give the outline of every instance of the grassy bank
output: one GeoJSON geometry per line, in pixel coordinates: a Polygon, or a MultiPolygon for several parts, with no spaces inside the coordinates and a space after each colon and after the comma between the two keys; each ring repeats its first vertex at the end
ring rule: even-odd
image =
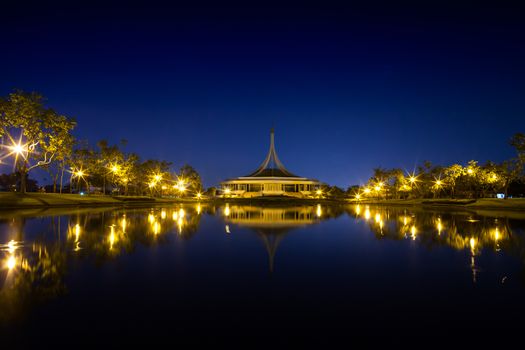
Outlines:
{"type": "MultiPolygon", "coordinates": [[[[343,199],[338,200],[330,199],[302,199],[283,197],[263,197],[261,198],[242,199],[236,198],[206,200],[201,201],[220,205],[226,203],[232,204],[262,206],[291,206],[323,204],[328,205],[355,204],[359,203],[366,204],[397,206],[442,207],[452,208],[498,210],[510,210],[525,211],[525,198],[507,200],[487,198],[474,200],[470,199],[420,199],[398,200],[363,200],[359,201],[343,199]]],[[[137,206],[179,203],[194,203],[198,201],[192,199],[161,198],[142,196],[112,196],[44,193],[31,193],[23,194],[10,192],[0,193],[0,210],[39,208],[68,207],[86,207],[137,206]]]]}
{"type": "Polygon", "coordinates": [[[195,202],[195,200],[189,199],[181,199],[159,198],[140,196],[113,196],[91,195],[65,194],[41,193],[31,193],[23,194],[10,192],[0,193],[0,210],[51,207],[78,207],[83,206],[87,207],[104,206],[122,206],[145,205],[150,205],[166,203],[195,202]]]}
{"type": "MultiPolygon", "coordinates": [[[[486,198],[480,199],[419,199],[397,200],[363,200],[359,202],[365,204],[389,205],[408,206],[448,207],[457,208],[499,210],[512,210],[525,211],[525,198],[504,199],[486,198]]],[[[358,203],[357,201],[352,201],[352,203],[358,203]]]]}

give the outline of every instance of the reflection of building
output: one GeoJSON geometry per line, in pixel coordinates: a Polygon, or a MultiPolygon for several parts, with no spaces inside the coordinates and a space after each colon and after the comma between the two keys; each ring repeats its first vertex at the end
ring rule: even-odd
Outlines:
{"type": "Polygon", "coordinates": [[[223,209],[226,222],[249,228],[256,232],[263,242],[268,253],[269,259],[269,269],[273,273],[275,255],[279,244],[286,234],[292,230],[299,227],[316,223],[320,218],[320,207],[313,207],[309,206],[299,207],[277,207],[273,208],[269,207],[239,206],[228,206],[223,209]]]}
{"type": "Polygon", "coordinates": [[[264,228],[269,227],[276,228],[274,227],[284,228],[289,227],[293,228],[299,226],[315,223],[319,215],[315,207],[306,206],[304,207],[289,207],[281,208],[246,206],[228,206],[228,210],[227,221],[241,226],[258,227],[264,228]]]}
{"type": "Polygon", "coordinates": [[[270,149],[265,159],[259,168],[249,175],[227,180],[221,183],[222,195],[228,197],[242,197],[247,198],[265,196],[288,196],[300,198],[307,198],[312,196],[320,184],[317,180],[309,179],[295,175],[289,172],[280,161],[275,150],[274,137],[274,131],[272,127],[270,141],[270,149]]]}

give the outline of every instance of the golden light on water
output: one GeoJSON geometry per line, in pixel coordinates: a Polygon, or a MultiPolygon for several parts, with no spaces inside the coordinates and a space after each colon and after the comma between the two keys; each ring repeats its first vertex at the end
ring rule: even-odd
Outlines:
{"type": "Polygon", "coordinates": [[[477,245],[477,240],[473,237],[471,237],[469,241],[469,243],[472,253],[474,253],[477,245]]]}
{"type": "Polygon", "coordinates": [[[124,216],[121,221],[121,227],[124,234],[126,231],[127,225],[127,221],[125,216],[124,216]]]}
{"type": "Polygon", "coordinates": [[[376,213],[375,216],[375,222],[377,223],[381,222],[381,215],[378,213],[376,213]]]}
{"type": "Polygon", "coordinates": [[[228,205],[227,205],[224,210],[224,214],[225,216],[229,216],[230,214],[230,209],[228,205]]]}
{"type": "Polygon", "coordinates": [[[178,219],[178,213],[177,211],[173,211],[172,216],[172,220],[175,221],[178,219]]]}
{"type": "Polygon", "coordinates": [[[163,210],[161,212],[161,219],[165,219],[166,217],[166,212],[167,211],[163,210]]]}
{"type": "Polygon", "coordinates": [[[368,220],[371,218],[371,214],[369,208],[367,207],[365,211],[365,219],[368,220]]]}
{"type": "Polygon", "coordinates": [[[355,208],[355,212],[357,216],[359,216],[361,212],[361,208],[360,205],[357,205],[355,208]]]}
{"type": "Polygon", "coordinates": [[[75,226],[75,242],[78,242],[80,234],[80,226],[81,225],[77,224],[75,226]]]}
{"type": "Polygon", "coordinates": [[[319,219],[322,215],[322,209],[320,204],[317,205],[316,214],[318,218],[319,216],[319,219]]]}
{"type": "Polygon", "coordinates": [[[160,225],[156,220],[153,224],[153,233],[156,235],[160,233],[160,225]]]}
{"type": "Polygon", "coordinates": [[[109,242],[110,246],[110,250],[114,249],[113,248],[113,246],[116,240],[115,232],[114,227],[114,225],[111,225],[110,228],[109,242]]]}
{"type": "Polygon", "coordinates": [[[14,240],[10,240],[7,245],[8,249],[7,249],[10,254],[13,254],[16,249],[16,242],[14,240]]]}
{"type": "Polygon", "coordinates": [[[154,215],[150,213],[148,216],[148,222],[152,224],[155,220],[155,219],[154,215]]]}
{"type": "Polygon", "coordinates": [[[184,218],[185,214],[185,212],[183,208],[180,208],[178,212],[179,219],[182,218],[184,218]]]}
{"type": "Polygon", "coordinates": [[[14,255],[12,255],[7,259],[6,266],[10,271],[16,267],[16,259],[14,255]]]}
{"type": "Polygon", "coordinates": [[[200,204],[198,204],[196,208],[197,214],[201,214],[202,209],[200,204]]]}
{"type": "Polygon", "coordinates": [[[417,229],[416,229],[415,225],[412,225],[410,232],[411,232],[411,236],[412,240],[415,240],[416,238],[417,233],[417,229]]]}

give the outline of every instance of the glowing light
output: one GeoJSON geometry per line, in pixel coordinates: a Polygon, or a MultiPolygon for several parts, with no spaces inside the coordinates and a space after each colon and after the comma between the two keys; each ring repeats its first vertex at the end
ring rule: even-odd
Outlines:
{"type": "Polygon", "coordinates": [[[156,184],[154,182],[150,182],[148,185],[149,188],[151,188],[155,187],[156,184]]]}
{"type": "Polygon", "coordinates": [[[116,165],[111,166],[111,171],[115,174],[119,172],[119,166],[115,164],[116,165]]]}
{"type": "Polygon", "coordinates": [[[225,188],[224,190],[224,194],[229,195],[231,193],[231,189],[229,188],[225,188]]]}
{"type": "Polygon", "coordinates": [[[167,211],[163,210],[161,212],[161,219],[165,219],[166,217],[166,212],[167,211]]]}
{"type": "Polygon", "coordinates": [[[172,214],[172,220],[175,221],[178,219],[178,212],[176,211],[175,210],[172,214]]]}
{"type": "Polygon", "coordinates": [[[124,234],[126,232],[127,222],[126,217],[124,216],[121,221],[121,227],[124,234]]]}
{"type": "Polygon", "coordinates": [[[359,216],[361,212],[361,208],[360,205],[357,205],[355,208],[355,212],[357,216],[359,216]]]}
{"type": "Polygon", "coordinates": [[[475,171],[471,168],[470,167],[467,171],[468,174],[473,174],[474,172],[475,171]]]}
{"type": "Polygon", "coordinates": [[[201,214],[201,211],[202,209],[200,204],[198,204],[196,210],[197,210],[197,214],[201,214]]]}
{"type": "Polygon", "coordinates": [[[158,174],[154,175],[154,180],[158,182],[159,181],[162,179],[162,175],[158,174]]]}
{"type": "Polygon", "coordinates": [[[440,235],[443,228],[441,221],[441,220],[439,217],[438,220],[437,225],[438,235],[440,235]]]}
{"type": "Polygon", "coordinates": [[[473,253],[475,249],[477,244],[476,239],[472,237],[469,241],[470,247],[472,251],[473,253]]]}
{"type": "Polygon", "coordinates": [[[500,233],[498,227],[496,227],[494,233],[494,238],[496,242],[500,239],[500,233]]]}
{"type": "Polygon", "coordinates": [[[199,191],[196,195],[197,199],[201,199],[202,197],[202,195],[199,191]]]}
{"type": "Polygon", "coordinates": [[[368,220],[370,219],[371,215],[369,208],[366,208],[365,213],[365,219],[368,220]]]}
{"type": "Polygon", "coordinates": [[[180,208],[178,213],[179,217],[180,218],[184,218],[185,214],[185,212],[183,208],[180,208]]]}
{"type": "Polygon", "coordinates": [[[375,218],[375,222],[377,223],[381,222],[381,215],[378,213],[376,213],[375,218]]]}
{"type": "Polygon", "coordinates": [[[316,191],[316,193],[319,197],[322,193],[322,189],[321,191],[320,189],[316,191]]]}
{"type": "Polygon", "coordinates": [[[75,242],[78,242],[80,234],[80,226],[81,225],[77,224],[75,226],[75,242]]]}
{"type": "Polygon", "coordinates": [[[440,180],[436,180],[435,183],[437,187],[443,186],[442,185],[442,181],[440,180]]]}
{"type": "Polygon", "coordinates": [[[416,238],[417,231],[415,225],[412,225],[411,229],[410,233],[411,231],[411,236],[412,240],[415,240],[416,238]]]}
{"type": "Polygon", "coordinates": [[[225,232],[229,234],[231,233],[229,225],[225,225],[225,232]]]}
{"type": "Polygon", "coordinates": [[[150,213],[148,216],[148,220],[150,224],[151,223],[152,224],[155,220],[155,219],[154,215],[150,213]]]}
{"type": "Polygon", "coordinates": [[[16,259],[12,254],[7,260],[6,265],[9,270],[11,270],[15,268],[16,266],[16,259]]]}
{"type": "Polygon", "coordinates": [[[183,216],[179,216],[179,219],[177,220],[178,232],[181,233],[182,233],[183,221],[183,216]]]}
{"type": "Polygon", "coordinates": [[[367,187],[367,188],[364,189],[364,193],[367,194],[371,193],[371,189],[367,187]]]}
{"type": "Polygon", "coordinates": [[[160,230],[160,226],[158,222],[156,220],[153,225],[153,232],[155,235],[159,234],[160,230]]]}
{"type": "Polygon", "coordinates": [[[414,176],[410,176],[409,179],[409,180],[413,185],[417,180],[418,179],[414,176]]]}
{"type": "Polygon", "coordinates": [[[374,187],[375,191],[378,191],[378,193],[381,189],[382,188],[378,185],[374,187]]]}
{"type": "Polygon", "coordinates": [[[110,250],[112,250],[116,239],[114,227],[114,225],[111,225],[110,228],[109,242],[110,244],[110,250]]]}
{"type": "Polygon", "coordinates": [[[10,254],[13,254],[16,249],[16,242],[14,240],[10,240],[7,244],[8,249],[7,249],[10,254]]]}
{"type": "Polygon", "coordinates": [[[356,194],[355,197],[356,200],[358,200],[362,197],[361,196],[360,194],[356,194]]]}
{"type": "Polygon", "coordinates": [[[224,210],[224,214],[225,216],[229,216],[230,214],[230,210],[229,206],[226,206],[224,210]]]}
{"type": "Polygon", "coordinates": [[[317,217],[321,217],[322,215],[322,209],[320,205],[320,204],[317,205],[317,209],[316,211],[317,217]]]}
{"type": "Polygon", "coordinates": [[[163,190],[166,190],[167,188],[168,187],[164,185],[160,188],[163,190]]]}

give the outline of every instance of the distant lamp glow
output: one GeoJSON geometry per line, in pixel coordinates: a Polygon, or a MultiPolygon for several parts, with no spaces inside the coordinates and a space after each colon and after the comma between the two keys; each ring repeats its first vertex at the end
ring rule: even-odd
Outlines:
{"type": "Polygon", "coordinates": [[[371,193],[371,189],[367,187],[367,188],[364,189],[364,193],[366,194],[370,194],[371,193]]]}
{"type": "Polygon", "coordinates": [[[202,195],[199,191],[196,195],[197,200],[198,199],[201,199],[202,197],[202,195]]]}
{"type": "Polygon", "coordinates": [[[475,171],[471,168],[468,168],[467,173],[469,174],[473,174],[474,172],[475,171]]]}
{"type": "Polygon", "coordinates": [[[355,197],[356,200],[358,200],[362,197],[361,196],[360,194],[356,194],[355,197]]]}
{"type": "Polygon", "coordinates": [[[231,189],[229,188],[225,188],[224,190],[224,194],[229,195],[231,193],[231,189]]]}

